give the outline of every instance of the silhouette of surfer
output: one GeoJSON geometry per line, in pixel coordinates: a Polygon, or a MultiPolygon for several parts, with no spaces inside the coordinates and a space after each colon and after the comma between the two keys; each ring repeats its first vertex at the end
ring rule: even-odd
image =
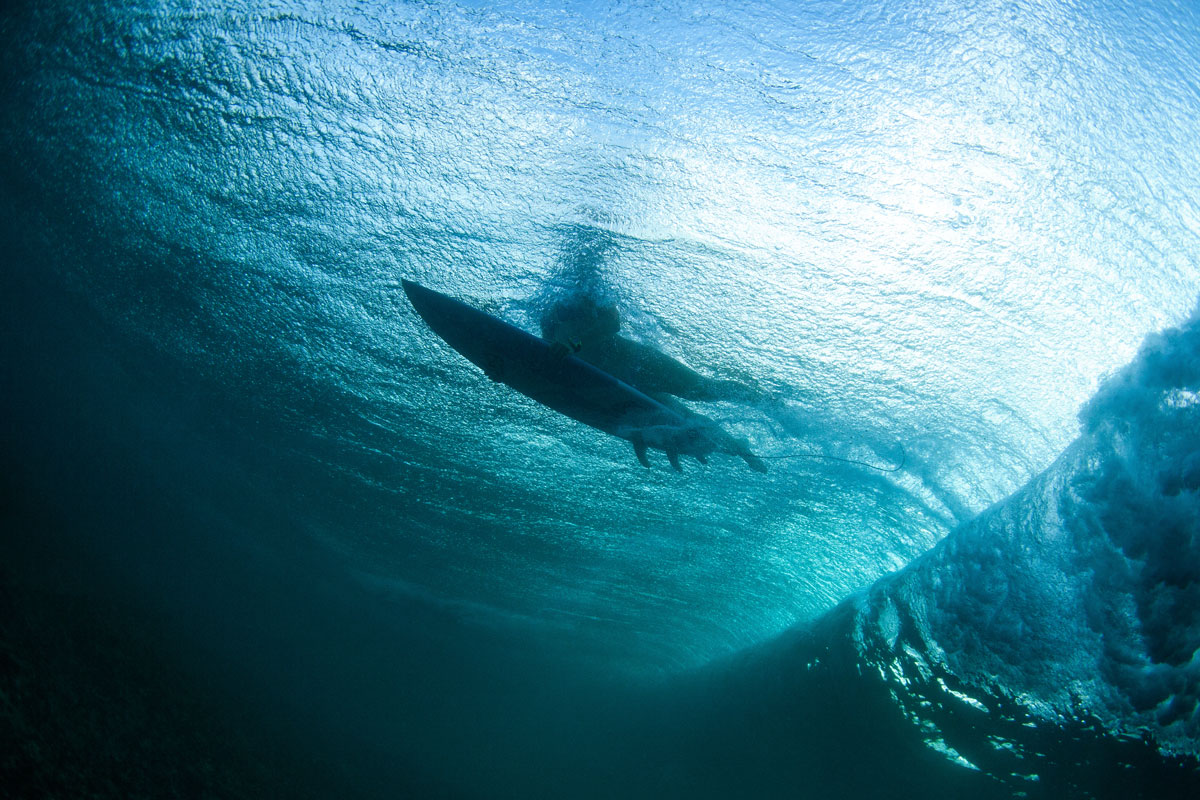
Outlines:
{"type": "Polygon", "coordinates": [[[619,311],[614,303],[598,300],[590,294],[574,294],[555,301],[546,309],[540,320],[542,335],[563,356],[571,353],[644,393],[685,417],[700,424],[702,431],[723,451],[739,456],[755,471],[767,472],[765,464],[751,452],[747,441],[731,435],[710,419],[691,410],[676,399],[706,402],[724,401],[748,404],[767,402],[769,398],[751,387],[735,381],[710,378],[699,373],[652,346],[621,336],[619,311]]]}
{"type": "Polygon", "coordinates": [[[621,335],[621,319],[615,299],[619,296],[606,274],[609,264],[626,250],[645,247],[645,243],[588,223],[570,223],[560,226],[561,244],[558,270],[534,300],[543,337],[564,356],[570,352],[633,387],[697,424],[719,450],[742,457],[751,468],[766,473],[765,463],[751,452],[748,442],[727,432],[715,421],[691,409],[682,402],[730,402],[754,407],[767,413],[789,433],[800,436],[802,422],[780,399],[747,384],[705,376],[651,345],[621,335]]]}

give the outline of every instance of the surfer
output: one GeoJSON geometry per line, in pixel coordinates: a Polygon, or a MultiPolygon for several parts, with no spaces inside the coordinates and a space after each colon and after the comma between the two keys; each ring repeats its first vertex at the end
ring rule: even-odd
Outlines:
{"type": "Polygon", "coordinates": [[[732,380],[721,380],[705,376],[649,345],[620,336],[620,316],[615,304],[598,300],[588,294],[574,294],[552,302],[541,316],[542,337],[561,355],[573,354],[635,388],[687,418],[697,421],[720,449],[739,456],[755,471],[766,472],[766,465],[751,452],[745,439],[732,436],[712,420],[689,409],[679,401],[724,402],[770,407],[779,401],[752,387],[732,380]]]}

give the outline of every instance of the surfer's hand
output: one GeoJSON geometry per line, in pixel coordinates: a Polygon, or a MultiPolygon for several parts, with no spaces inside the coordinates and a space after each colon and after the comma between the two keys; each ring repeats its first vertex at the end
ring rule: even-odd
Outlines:
{"type": "Polygon", "coordinates": [[[550,350],[552,357],[556,360],[560,361],[564,359],[569,355],[573,353],[578,353],[582,347],[581,343],[574,339],[568,339],[566,343],[555,339],[550,345],[550,350]]]}
{"type": "Polygon", "coordinates": [[[556,341],[550,344],[550,355],[554,361],[562,361],[571,353],[570,348],[562,342],[556,341]]]}

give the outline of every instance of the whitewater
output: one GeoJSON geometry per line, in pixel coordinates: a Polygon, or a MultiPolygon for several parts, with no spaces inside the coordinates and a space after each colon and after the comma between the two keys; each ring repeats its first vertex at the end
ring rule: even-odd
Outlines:
{"type": "Polygon", "coordinates": [[[19,3],[0,14],[0,189],[3,506],[0,518],[0,778],[12,796],[565,797],[1186,797],[1200,789],[1200,120],[1200,10],[1190,3],[542,3],[19,3]],[[403,279],[439,290],[534,334],[549,304],[574,292],[597,292],[620,309],[622,334],[716,379],[751,387],[781,404],[690,403],[768,461],[765,475],[727,454],[645,469],[626,442],[561,416],[488,377],[444,343],[408,304],[403,279]]]}

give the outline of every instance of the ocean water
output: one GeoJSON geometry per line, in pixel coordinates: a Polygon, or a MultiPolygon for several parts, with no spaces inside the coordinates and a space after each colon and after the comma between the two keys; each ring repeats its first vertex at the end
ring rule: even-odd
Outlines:
{"type": "Polygon", "coordinates": [[[1194,3],[382,3],[15,3],[0,11],[0,341],[3,502],[0,517],[0,793],[12,797],[1193,797],[1200,788],[1200,11],[1194,3]],[[401,278],[453,295],[534,333],[546,305],[582,288],[617,302],[625,334],[716,378],[752,384],[787,406],[789,423],[755,404],[695,404],[770,461],[765,476],[724,454],[674,472],[658,452],[646,470],[626,443],[558,415],[486,377],[442,342],[407,304],[401,278]]]}

